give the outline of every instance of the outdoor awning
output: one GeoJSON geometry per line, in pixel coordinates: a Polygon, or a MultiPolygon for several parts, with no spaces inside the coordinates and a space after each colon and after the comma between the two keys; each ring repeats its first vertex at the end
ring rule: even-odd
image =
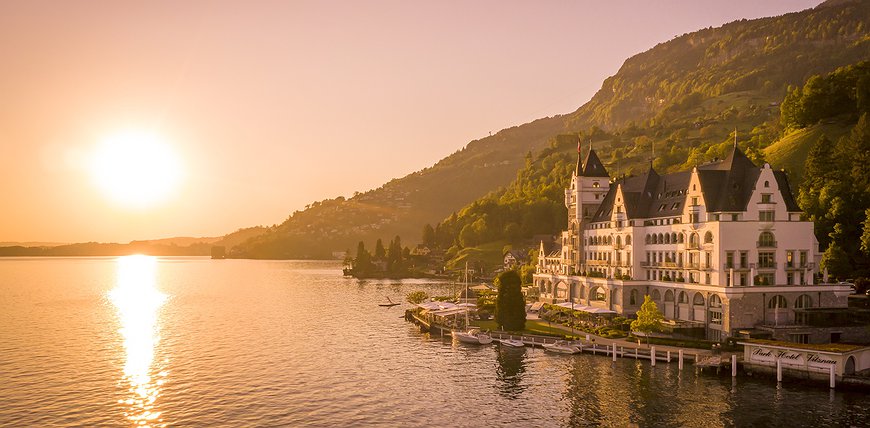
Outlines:
{"type": "Polygon", "coordinates": [[[448,316],[460,314],[463,314],[468,311],[468,308],[462,307],[456,307],[452,308],[430,312],[430,314],[437,316],[448,316]]]}
{"type": "Polygon", "coordinates": [[[563,302],[555,305],[556,306],[567,308],[579,311],[583,311],[588,313],[599,314],[614,314],[617,312],[608,309],[593,307],[575,303],[567,302],[563,302]]]}
{"type": "Polygon", "coordinates": [[[432,311],[436,311],[453,308],[457,307],[457,305],[451,302],[429,301],[431,302],[426,302],[418,304],[417,306],[423,309],[432,311]]]}

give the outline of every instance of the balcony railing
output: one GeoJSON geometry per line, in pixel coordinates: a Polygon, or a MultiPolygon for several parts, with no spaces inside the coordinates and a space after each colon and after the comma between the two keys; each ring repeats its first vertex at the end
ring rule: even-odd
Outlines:
{"type": "Polygon", "coordinates": [[[700,267],[700,263],[696,262],[694,263],[690,262],[686,264],[687,268],[692,269],[699,269],[700,267]]]}
{"type": "Polygon", "coordinates": [[[767,262],[761,263],[761,262],[756,265],[757,269],[776,269],[777,267],[777,263],[775,262],[767,262]]]}
{"type": "Polygon", "coordinates": [[[776,248],[777,246],[777,241],[757,241],[757,248],[776,248]]]}

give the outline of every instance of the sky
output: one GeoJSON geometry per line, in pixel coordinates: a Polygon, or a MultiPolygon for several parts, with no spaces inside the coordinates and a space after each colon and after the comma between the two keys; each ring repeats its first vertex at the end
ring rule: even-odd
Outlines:
{"type": "Polygon", "coordinates": [[[592,97],[605,78],[616,73],[625,59],[681,34],[738,20],[778,15],[814,7],[819,1],[466,1],[74,1],[0,1],[0,242],[123,242],[179,236],[220,236],[243,227],[278,224],[313,201],[361,192],[431,165],[475,139],[543,117],[572,112],[592,97]],[[121,144],[127,155],[118,155],[111,144],[121,144]]]}

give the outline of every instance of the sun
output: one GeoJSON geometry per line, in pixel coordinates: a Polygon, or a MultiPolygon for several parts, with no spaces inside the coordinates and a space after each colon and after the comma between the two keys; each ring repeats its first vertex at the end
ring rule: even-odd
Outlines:
{"type": "Polygon", "coordinates": [[[166,200],[179,185],[182,173],[182,168],[179,158],[169,145],[157,135],[145,132],[122,132],[106,138],[95,150],[91,159],[90,172],[95,183],[109,199],[124,206],[136,208],[146,208],[166,200]]]}

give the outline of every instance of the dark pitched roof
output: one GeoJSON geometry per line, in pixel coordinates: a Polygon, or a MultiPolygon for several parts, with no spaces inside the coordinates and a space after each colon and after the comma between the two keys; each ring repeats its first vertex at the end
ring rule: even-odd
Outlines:
{"type": "MultiPolygon", "coordinates": [[[[583,168],[582,173],[577,175],[588,177],[609,177],[608,173],[598,157],[594,150],[590,149],[583,164],[583,168]]],[[[580,165],[578,164],[578,170],[580,165]]]]}
{"type": "Polygon", "coordinates": [[[699,174],[708,212],[727,211],[744,211],[747,205],[755,184],[760,173],[760,169],[741,151],[735,146],[725,160],[698,166],[699,174]]]}
{"type": "Polygon", "coordinates": [[[783,171],[774,171],[774,176],[783,198],[788,212],[795,212],[802,211],[798,205],[792,192],[786,173],[783,171]]]}
{"type": "MultiPolygon", "coordinates": [[[[628,218],[651,218],[676,216],[681,214],[685,205],[692,172],[688,171],[660,175],[650,166],[649,170],[642,175],[620,179],[611,184],[610,189],[592,218],[593,222],[610,220],[617,187],[621,185],[628,218]]],[[[732,151],[726,159],[697,167],[701,186],[708,212],[733,211],[745,211],[761,170],[736,147],[732,151]]],[[[779,171],[774,173],[788,211],[800,211],[790,189],[784,172],[779,171]]]]}

